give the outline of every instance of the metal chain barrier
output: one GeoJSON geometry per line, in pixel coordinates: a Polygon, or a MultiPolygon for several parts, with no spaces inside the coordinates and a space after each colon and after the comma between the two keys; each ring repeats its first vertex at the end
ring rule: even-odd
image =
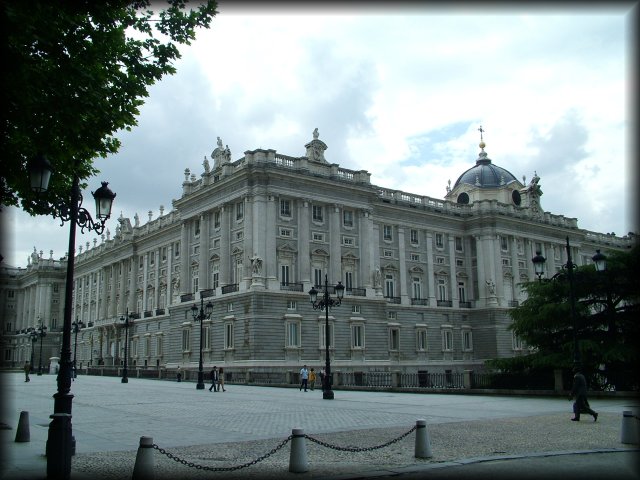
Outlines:
{"type": "Polygon", "coordinates": [[[195,468],[199,470],[214,471],[214,472],[233,471],[248,467],[256,464],[264,460],[274,454],[285,446],[293,438],[292,434],[269,452],[262,456],[248,463],[230,467],[213,467],[196,464],[180,458],[161,448],[157,445],[153,443],[152,447],[170,459],[189,467],[195,468]]]}
{"type": "Polygon", "coordinates": [[[358,452],[371,451],[389,446],[401,440],[416,430],[417,426],[413,426],[410,430],[396,438],[384,444],[376,446],[358,448],[360,447],[342,447],[330,444],[316,439],[305,434],[305,438],[309,439],[310,441],[322,446],[332,449],[342,451],[354,452],[358,452]]]}
{"type": "MultiPolygon", "coordinates": [[[[291,435],[266,454],[250,462],[232,467],[214,467],[196,464],[183,459],[167,451],[155,444],[151,446],[170,459],[189,467],[207,471],[220,472],[226,472],[239,470],[256,464],[264,460],[277,452],[293,439],[293,435],[291,435]]],[[[340,451],[359,452],[372,451],[389,446],[401,440],[416,430],[416,425],[408,431],[384,444],[370,447],[343,447],[330,444],[319,440],[305,434],[304,437],[321,446],[340,451]]]]}

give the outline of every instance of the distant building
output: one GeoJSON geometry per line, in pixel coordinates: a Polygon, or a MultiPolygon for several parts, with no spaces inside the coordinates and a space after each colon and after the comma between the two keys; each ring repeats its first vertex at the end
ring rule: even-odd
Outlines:
{"type": "MultiPolygon", "coordinates": [[[[74,316],[88,325],[78,335],[78,365],[121,365],[125,354],[121,317],[128,312],[137,316],[129,330],[129,364],[131,368],[198,368],[201,325],[193,320],[190,308],[212,301],[214,315],[203,324],[204,368],[223,365],[226,372],[297,370],[301,364],[322,367],[325,356],[325,314],[309,305],[310,287],[341,282],[347,288],[342,305],[331,309],[329,332],[332,370],[342,372],[395,371],[459,372],[466,369],[480,369],[486,359],[526,354],[526,346],[508,330],[510,310],[524,300],[518,284],[535,279],[531,260],[538,250],[547,258],[548,277],[566,263],[565,238],[570,237],[574,264],[589,264],[595,252],[630,248],[634,239],[578,229],[577,220],[545,212],[540,205],[541,191],[537,174],[527,185],[489,159],[481,141],[478,160],[438,199],[371,185],[369,172],[347,170],[324,159],[327,146],[315,131],[303,157],[286,156],[269,149],[248,151],[235,162],[221,140],[198,175],[185,169],[181,198],[173,201],[173,208],[154,219],[150,210],[147,223],[120,217],[113,237],[108,230],[101,240],[80,250],[75,261],[74,316]]],[[[6,331],[13,343],[5,345],[5,358],[20,364],[26,355],[17,334],[35,323],[38,314],[48,323],[54,311],[33,309],[31,282],[2,283],[3,312],[10,292],[27,299],[16,302],[25,306],[6,331]]],[[[20,279],[31,275],[32,266],[16,274],[20,279]]]]}

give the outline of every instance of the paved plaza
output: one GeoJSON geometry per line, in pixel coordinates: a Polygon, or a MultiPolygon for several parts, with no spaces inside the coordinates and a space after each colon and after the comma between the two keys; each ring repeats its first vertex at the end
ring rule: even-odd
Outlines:
{"type": "MultiPolygon", "coordinates": [[[[361,469],[355,453],[345,458],[342,469],[320,468],[321,463],[329,465],[342,462],[330,457],[333,451],[324,452],[322,461],[310,458],[313,472],[293,475],[287,471],[289,446],[284,447],[279,460],[269,463],[275,468],[281,468],[282,478],[362,478],[353,475],[377,465],[378,476],[386,471],[391,476],[403,470],[407,478],[419,478],[412,469],[439,466],[464,459],[486,457],[478,454],[509,455],[526,453],[531,462],[541,450],[579,454],[584,459],[588,452],[615,455],[626,460],[632,454],[637,457],[637,445],[620,444],[620,426],[622,411],[637,407],[637,400],[625,398],[592,399],[592,406],[601,414],[597,423],[586,417],[580,423],[570,422],[571,404],[565,397],[522,397],[350,391],[335,390],[335,400],[323,400],[321,390],[302,392],[296,389],[227,384],[225,393],[196,390],[195,383],[130,378],[128,384],[122,384],[119,378],[80,376],[72,383],[73,403],[73,431],[76,441],[76,454],[72,462],[72,478],[82,478],[80,468],[85,474],[106,455],[130,476],[141,436],[149,436],[160,447],[207,461],[206,452],[219,451],[218,460],[233,459],[229,451],[247,450],[242,445],[252,445],[260,453],[267,452],[291,434],[294,428],[304,429],[304,433],[331,442],[344,441],[353,446],[381,444],[412,428],[418,419],[426,420],[434,455],[432,460],[413,460],[414,434],[394,445],[390,452],[381,449],[373,461],[363,460],[361,469]],[[506,445],[499,447],[490,444],[506,440],[506,445]],[[515,443],[521,443],[519,449],[509,449],[515,443]],[[347,464],[353,465],[353,472],[347,471],[347,464]],[[537,438],[548,434],[548,440],[537,438]]],[[[3,455],[1,479],[43,478],[46,470],[45,447],[56,384],[54,375],[33,376],[28,384],[20,373],[0,374],[3,392],[1,422],[12,428],[2,430],[3,455]],[[16,444],[14,440],[21,410],[29,412],[30,442],[16,444]]],[[[109,477],[106,465],[101,465],[93,478],[118,478],[116,471],[109,477]]],[[[198,478],[222,478],[220,474],[199,472],[198,478]]],[[[243,478],[251,469],[260,471],[261,466],[251,466],[233,478],[243,478]]],[[[174,463],[176,468],[185,468],[183,478],[191,478],[188,468],[174,463]]],[[[441,475],[447,469],[437,468],[441,475]]]]}

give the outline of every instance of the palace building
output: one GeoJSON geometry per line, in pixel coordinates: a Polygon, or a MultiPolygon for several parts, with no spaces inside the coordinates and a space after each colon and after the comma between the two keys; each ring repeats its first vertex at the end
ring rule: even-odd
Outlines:
{"type": "MultiPolygon", "coordinates": [[[[537,174],[528,185],[491,161],[481,140],[478,158],[439,199],[372,185],[368,171],[352,171],[325,159],[326,145],[315,130],[303,157],[286,156],[271,149],[250,150],[234,162],[222,140],[197,172],[185,169],[181,195],[167,212],[160,206],[160,216],[141,223],[139,218],[118,218],[116,231],[80,249],[76,256],[73,317],[86,325],[77,335],[77,366],[121,365],[125,356],[123,318],[130,313],[128,357],[129,369],[198,369],[201,330],[205,371],[220,365],[229,373],[297,371],[302,364],[322,368],[325,359],[326,313],[312,308],[308,291],[313,287],[324,293],[326,275],[331,294],[339,280],[345,288],[344,300],[329,312],[329,341],[332,371],[344,372],[460,372],[467,369],[480,370],[487,359],[525,354],[528,348],[508,330],[510,310],[524,300],[518,284],[535,279],[532,260],[539,250],[546,258],[549,277],[566,263],[566,237],[570,240],[572,260],[577,265],[589,264],[597,248],[603,251],[631,248],[633,238],[582,230],[575,219],[544,211],[540,203],[541,191],[537,174]],[[212,317],[201,324],[193,319],[191,307],[213,303],[212,317]]],[[[4,269],[0,286],[4,321],[3,366],[22,364],[33,348],[25,330],[42,320],[53,334],[61,327],[65,261],[44,260],[39,254],[23,269],[4,269]]]]}

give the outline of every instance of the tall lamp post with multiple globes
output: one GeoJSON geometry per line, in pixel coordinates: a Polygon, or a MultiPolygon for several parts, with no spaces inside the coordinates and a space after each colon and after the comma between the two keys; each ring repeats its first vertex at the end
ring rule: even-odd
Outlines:
{"type": "Polygon", "coordinates": [[[32,373],[34,370],[34,353],[36,344],[38,340],[38,334],[34,328],[31,327],[27,330],[29,331],[30,339],[32,343],[31,354],[31,363],[30,363],[32,373]]]}
{"type": "Polygon", "coordinates": [[[79,330],[85,327],[84,323],[76,318],[76,319],[72,324],[74,336],[74,348],[73,371],[73,377],[77,379],[77,338],[79,330]]]}
{"type": "MultiPolygon", "coordinates": [[[[46,448],[48,478],[65,479],[70,478],[73,443],[71,417],[73,396],[70,392],[72,367],[71,356],[71,335],[76,228],[95,232],[99,235],[104,231],[106,222],[111,215],[112,204],[116,195],[108,187],[106,182],[92,194],[95,200],[97,221],[94,221],[90,214],[82,205],[82,198],[78,173],[78,164],[74,171],[69,202],[57,202],[52,205],[48,205],[54,218],[61,218],[61,226],[68,221],[70,226],[67,259],[64,314],[60,366],[57,378],[57,391],[54,395],[54,412],[51,416],[52,420],[49,426],[46,448]]],[[[51,164],[43,154],[38,153],[28,164],[32,191],[39,195],[47,191],[53,169],[51,164]]]]}
{"type": "Polygon", "coordinates": [[[195,322],[200,322],[200,334],[199,357],[199,362],[198,379],[196,387],[197,390],[201,390],[205,389],[203,367],[203,321],[210,319],[213,312],[213,304],[209,301],[205,307],[204,302],[201,295],[201,304],[199,310],[195,303],[191,308],[192,315],[195,322]]]}
{"type": "Polygon", "coordinates": [[[122,374],[121,383],[128,383],[128,329],[134,318],[135,314],[129,312],[127,308],[126,315],[121,317],[120,320],[125,330],[124,355],[124,365],[122,374]]]}
{"type": "Polygon", "coordinates": [[[331,388],[331,373],[329,349],[330,344],[329,325],[329,308],[340,305],[343,298],[345,288],[340,281],[335,286],[329,287],[327,277],[325,273],[324,291],[321,298],[318,299],[318,292],[313,285],[309,293],[310,301],[314,309],[325,310],[325,340],[326,360],[323,390],[323,399],[334,399],[334,393],[331,388]],[[330,288],[334,289],[336,295],[335,299],[331,298],[329,292],[330,288]]]}
{"type": "Polygon", "coordinates": [[[36,329],[37,336],[40,338],[40,343],[39,362],[39,366],[37,374],[39,376],[43,375],[42,374],[42,357],[43,339],[47,334],[47,327],[40,323],[40,324],[36,329]]]}
{"type": "MultiPolygon", "coordinates": [[[[567,235],[566,240],[567,263],[561,267],[566,270],[569,289],[570,312],[570,316],[572,324],[573,342],[573,367],[576,371],[581,369],[581,357],[578,345],[577,324],[577,318],[575,302],[574,283],[573,271],[576,265],[572,262],[569,238],[567,235]]],[[[546,258],[538,251],[532,261],[534,264],[534,270],[540,282],[543,274],[546,258]]],[[[554,279],[560,274],[565,272],[558,272],[551,278],[554,279]]]]}

